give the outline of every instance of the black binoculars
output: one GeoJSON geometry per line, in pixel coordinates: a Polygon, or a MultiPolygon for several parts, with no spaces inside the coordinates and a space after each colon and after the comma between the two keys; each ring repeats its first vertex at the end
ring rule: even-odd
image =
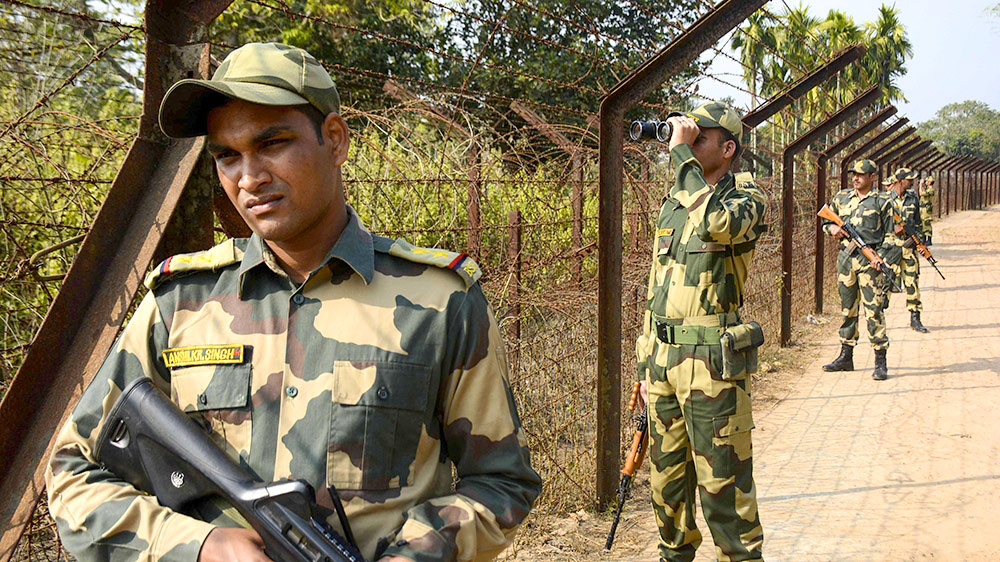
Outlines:
{"type": "Polygon", "coordinates": [[[633,141],[646,140],[655,140],[662,143],[666,143],[670,140],[673,130],[672,124],[667,121],[646,121],[636,120],[631,123],[629,130],[629,136],[633,141]]]}

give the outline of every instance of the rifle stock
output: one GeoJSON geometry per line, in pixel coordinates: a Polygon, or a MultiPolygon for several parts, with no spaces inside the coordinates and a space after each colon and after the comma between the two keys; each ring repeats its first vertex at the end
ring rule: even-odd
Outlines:
{"type": "Polygon", "coordinates": [[[825,205],[818,211],[817,216],[830,221],[840,227],[857,246],[868,261],[872,264],[874,269],[885,277],[894,292],[902,292],[896,281],[895,276],[887,264],[872,247],[864,242],[856,229],[851,225],[847,223],[828,206],[830,205],[825,205]]]}
{"type": "MultiPolygon", "coordinates": [[[[365,562],[359,550],[330,527],[317,508],[313,488],[304,481],[290,480],[267,484],[257,479],[236,463],[211,441],[207,434],[154,386],[149,378],[140,378],[127,386],[114,404],[99,434],[96,457],[107,468],[140,490],[155,495],[160,504],[180,512],[202,500],[218,496],[233,507],[263,539],[267,555],[276,562],[365,562]]],[[[342,522],[346,533],[351,534],[345,517],[342,522]]],[[[330,490],[336,504],[335,490],[330,490]]]]}
{"type": "Polygon", "coordinates": [[[938,267],[936,260],[913,227],[910,226],[901,216],[893,203],[893,216],[896,223],[904,228],[905,232],[915,244],[917,252],[926,259],[939,275],[942,279],[946,279],[938,267]]]}
{"type": "MultiPolygon", "coordinates": [[[[631,484],[636,471],[641,465],[645,455],[648,444],[648,421],[646,408],[644,408],[640,415],[636,417],[638,423],[631,448],[625,459],[625,463],[621,472],[622,476],[617,495],[618,502],[609,534],[606,541],[605,550],[611,549],[617,528],[624,505],[628,498],[631,488],[631,484]]],[[[629,405],[629,412],[634,411],[641,383],[634,383],[629,405]]]]}

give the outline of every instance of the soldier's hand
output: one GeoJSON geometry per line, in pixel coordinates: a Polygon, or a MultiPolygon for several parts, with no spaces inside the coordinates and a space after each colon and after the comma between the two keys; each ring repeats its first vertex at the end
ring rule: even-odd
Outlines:
{"type": "Polygon", "coordinates": [[[211,531],[203,544],[198,557],[198,562],[228,562],[236,560],[243,562],[271,562],[270,558],[265,554],[263,541],[256,531],[250,529],[217,527],[211,531]]]}
{"type": "Polygon", "coordinates": [[[675,116],[666,120],[671,123],[673,127],[673,132],[669,144],[671,150],[677,146],[683,144],[693,145],[700,133],[700,131],[694,119],[684,116],[675,116]]]}
{"type": "Polygon", "coordinates": [[[830,232],[831,236],[837,239],[843,238],[847,235],[840,226],[833,224],[835,225],[831,225],[830,232]]]}
{"type": "Polygon", "coordinates": [[[897,235],[902,235],[905,231],[904,227],[898,224],[894,226],[894,233],[897,235]]]}
{"type": "Polygon", "coordinates": [[[648,402],[648,394],[647,381],[643,379],[640,383],[637,405],[640,411],[645,407],[648,402]]]}

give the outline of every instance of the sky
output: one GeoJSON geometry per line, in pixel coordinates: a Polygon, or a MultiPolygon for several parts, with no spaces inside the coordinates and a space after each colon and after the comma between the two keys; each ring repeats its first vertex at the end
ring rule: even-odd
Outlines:
{"type": "MultiPolygon", "coordinates": [[[[996,61],[1000,53],[1000,19],[989,16],[988,7],[997,5],[1000,0],[951,0],[947,2],[927,0],[889,0],[884,3],[896,6],[913,48],[913,58],[906,63],[907,74],[900,78],[898,83],[908,101],[896,103],[900,115],[918,123],[935,117],[936,112],[945,105],[972,99],[984,102],[1000,112],[1000,64],[996,61]]],[[[858,26],[876,19],[881,2],[874,0],[802,0],[812,15],[824,19],[830,9],[837,9],[853,17],[858,26]]],[[[710,78],[699,83],[699,94],[708,98],[733,97],[740,106],[750,107],[749,96],[710,78]]],[[[710,72],[724,76],[725,81],[743,84],[733,74],[743,75],[739,64],[725,57],[715,56],[710,72]]],[[[785,6],[782,0],[771,0],[766,7],[773,13],[784,13],[785,6]]],[[[799,0],[785,0],[788,6],[796,7],[799,0]]]]}

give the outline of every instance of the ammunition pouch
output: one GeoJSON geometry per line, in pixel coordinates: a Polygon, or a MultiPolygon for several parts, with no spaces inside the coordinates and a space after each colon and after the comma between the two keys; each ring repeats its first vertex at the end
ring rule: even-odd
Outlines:
{"type": "Polygon", "coordinates": [[[758,371],[758,349],[765,341],[763,331],[759,323],[753,321],[729,327],[723,331],[720,338],[723,358],[723,380],[741,380],[758,371]]]}

